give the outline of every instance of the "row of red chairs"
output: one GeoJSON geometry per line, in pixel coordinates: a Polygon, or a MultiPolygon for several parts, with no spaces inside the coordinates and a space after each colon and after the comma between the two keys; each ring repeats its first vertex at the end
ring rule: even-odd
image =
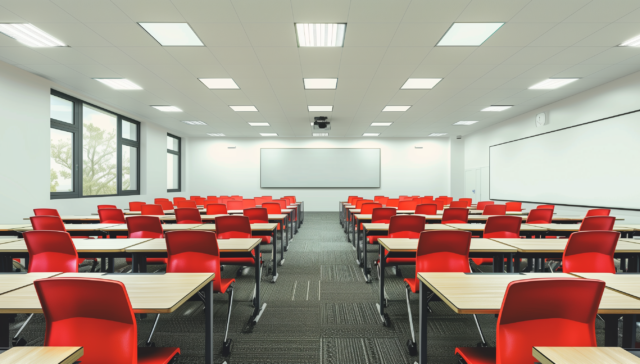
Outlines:
{"type": "MultiPolygon", "coordinates": [[[[259,206],[266,202],[277,201],[270,196],[265,196],[248,199],[235,195],[237,196],[208,196],[206,199],[199,196],[193,196],[188,200],[183,197],[175,197],[172,201],[166,198],[158,198],[154,199],[154,205],[162,206],[162,210],[171,210],[175,208],[195,208],[198,206],[205,206],[209,204],[224,204],[231,210],[239,210],[259,206]]],[[[128,202],[130,211],[141,211],[146,204],[145,202],[137,201],[128,202]]],[[[283,200],[288,205],[292,205],[296,203],[296,196],[284,196],[279,200],[283,200]]],[[[98,205],[98,209],[111,208],[116,208],[116,205],[98,205]]]]}

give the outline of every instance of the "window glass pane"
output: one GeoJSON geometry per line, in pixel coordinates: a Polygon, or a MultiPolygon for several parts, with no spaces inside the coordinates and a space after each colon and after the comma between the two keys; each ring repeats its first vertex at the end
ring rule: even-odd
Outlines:
{"type": "Polygon", "coordinates": [[[60,121],[68,123],[73,124],[73,103],[70,101],[51,95],[50,98],[50,118],[60,121]]]}
{"type": "Polygon", "coordinates": [[[116,116],[97,109],[87,105],[83,105],[83,181],[83,195],[87,196],[94,195],[102,195],[117,194],[117,157],[116,153],[117,145],[117,120],[116,116]]]}
{"type": "Polygon", "coordinates": [[[179,140],[175,138],[168,136],[167,137],[167,148],[168,150],[179,151],[179,140]]]}
{"type": "Polygon", "coordinates": [[[63,131],[55,129],[50,129],[50,192],[73,192],[73,133],[63,131]]]}
{"type": "Polygon", "coordinates": [[[167,153],[167,189],[179,189],[179,163],[178,156],[173,154],[167,153]]]}
{"type": "Polygon", "coordinates": [[[134,123],[129,122],[125,120],[122,120],[122,133],[121,137],[129,140],[136,141],[137,141],[137,125],[134,123]]]}
{"type": "Polygon", "coordinates": [[[122,184],[121,188],[123,191],[132,190],[137,190],[138,183],[137,182],[137,148],[124,145],[122,147],[122,184]]]}

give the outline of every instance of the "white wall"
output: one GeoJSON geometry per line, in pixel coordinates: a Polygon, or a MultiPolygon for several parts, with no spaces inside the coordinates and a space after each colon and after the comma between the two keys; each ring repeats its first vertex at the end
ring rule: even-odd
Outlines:
{"type": "MultiPolygon", "coordinates": [[[[95,212],[97,204],[114,204],[122,208],[127,207],[129,201],[153,202],[153,198],[171,195],[176,196],[188,196],[183,170],[183,184],[182,193],[166,193],[166,136],[167,130],[86,96],[74,92],[45,79],[0,61],[0,224],[24,223],[23,217],[33,216],[33,208],[49,207],[58,209],[61,214],[72,215],[84,215],[95,212]],[[50,140],[50,106],[49,95],[52,88],[142,122],[141,137],[141,196],[101,197],[50,200],[49,186],[50,140]]],[[[183,147],[189,143],[183,137],[183,147]]],[[[187,153],[183,153],[183,166],[187,153]]]]}
{"type": "MultiPolygon", "coordinates": [[[[635,110],[640,109],[640,73],[636,73],[579,94],[481,130],[465,137],[465,169],[470,170],[489,166],[489,146],[554,130],[635,110]],[[539,128],[535,126],[535,115],[541,112],[547,112],[550,124],[539,128]]],[[[624,210],[614,210],[612,215],[624,218],[627,223],[640,223],[640,212],[624,210]]],[[[636,168],[618,160],[612,160],[611,163],[618,163],[620,173],[612,177],[610,185],[601,187],[611,189],[616,188],[615,178],[625,178],[625,168],[636,168]]],[[[583,215],[587,209],[583,208],[564,206],[558,206],[555,211],[562,214],[577,215],[583,215]]],[[[529,173],[544,173],[544,171],[532,171],[529,173]]],[[[628,193],[638,193],[636,190],[628,193]]],[[[525,174],[521,178],[528,178],[525,174]]],[[[620,130],[621,134],[626,130],[620,130]]],[[[528,205],[529,208],[536,205],[528,205]]]]}
{"type": "MultiPolygon", "coordinates": [[[[450,155],[449,140],[436,138],[422,139],[403,138],[387,139],[266,139],[190,138],[189,144],[188,188],[191,194],[206,195],[228,195],[237,194],[250,197],[269,195],[279,197],[291,194],[304,201],[306,211],[337,211],[339,201],[344,201],[350,195],[357,195],[368,198],[378,195],[394,196],[405,195],[449,195],[451,187],[450,182],[450,155]],[[298,188],[294,189],[260,188],[260,148],[381,148],[381,188],[298,188]],[[227,149],[234,145],[236,149],[227,149]],[[415,146],[423,146],[417,150],[415,146]]],[[[290,170],[295,171],[296,166],[292,165],[290,170]]]]}

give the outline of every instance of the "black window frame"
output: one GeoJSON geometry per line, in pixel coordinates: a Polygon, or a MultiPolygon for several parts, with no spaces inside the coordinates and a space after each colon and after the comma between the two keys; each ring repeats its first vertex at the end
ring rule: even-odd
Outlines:
{"type": "Polygon", "coordinates": [[[123,116],[117,113],[63,93],[56,90],[51,89],[50,95],[55,96],[73,103],[73,124],[50,118],[50,128],[73,133],[73,188],[73,192],[50,192],[50,199],[88,198],[122,196],[140,195],[141,176],[140,171],[140,158],[141,152],[140,147],[141,123],[128,117],[123,116]],[[94,195],[84,196],[82,183],[83,155],[83,104],[113,115],[117,117],[117,134],[116,141],[117,145],[116,152],[117,160],[116,164],[117,174],[116,182],[117,186],[117,193],[108,195],[94,195]],[[136,159],[136,172],[137,176],[136,180],[137,184],[135,190],[122,190],[122,146],[124,145],[137,148],[136,159]],[[123,120],[131,123],[136,124],[136,141],[122,138],[122,124],[123,120]]]}
{"type": "Polygon", "coordinates": [[[174,135],[170,133],[167,133],[167,137],[175,138],[178,142],[178,151],[175,151],[171,149],[167,148],[167,153],[169,154],[176,155],[178,160],[178,188],[176,189],[168,189],[167,187],[167,192],[181,192],[181,174],[182,170],[181,165],[182,164],[181,157],[181,150],[182,144],[181,137],[174,135]]]}

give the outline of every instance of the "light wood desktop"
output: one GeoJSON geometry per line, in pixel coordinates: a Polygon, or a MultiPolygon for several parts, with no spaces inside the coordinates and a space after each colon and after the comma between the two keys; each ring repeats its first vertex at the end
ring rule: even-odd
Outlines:
{"type": "MultiPolygon", "coordinates": [[[[78,253],[88,253],[92,254],[105,253],[112,253],[125,252],[126,248],[142,243],[151,239],[147,238],[127,239],[72,239],[73,242],[78,253]]],[[[0,254],[7,253],[29,253],[24,239],[20,239],[7,244],[0,244],[0,254]]]]}
{"type": "Polygon", "coordinates": [[[81,347],[66,347],[56,346],[38,347],[22,346],[20,347],[14,347],[0,354],[0,364],[73,364],[84,355],[84,349],[81,347]]]}
{"type": "MultiPolygon", "coordinates": [[[[249,238],[247,239],[217,239],[218,245],[220,251],[226,253],[245,252],[249,252],[255,248],[260,243],[261,239],[259,238],[249,238]]],[[[126,249],[126,252],[133,253],[167,253],[166,239],[152,239],[142,243],[131,246],[126,249]]]]}
{"type": "Polygon", "coordinates": [[[541,364],[640,364],[640,358],[619,347],[533,347],[532,354],[541,364]]]}
{"type": "MultiPolygon", "coordinates": [[[[518,252],[527,253],[563,253],[569,238],[549,239],[512,239],[494,238],[495,241],[517,248],[518,252]]],[[[617,243],[615,253],[640,253],[640,244],[629,242],[624,239],[620,239],[617,243]]]]}
{"type": "Polygon", "coordinates": [[[53,273],[0,273],[0,295],[22,288],[26,286],[32,285],[34,280],[52,277],[62,273],[53,273]]]}

